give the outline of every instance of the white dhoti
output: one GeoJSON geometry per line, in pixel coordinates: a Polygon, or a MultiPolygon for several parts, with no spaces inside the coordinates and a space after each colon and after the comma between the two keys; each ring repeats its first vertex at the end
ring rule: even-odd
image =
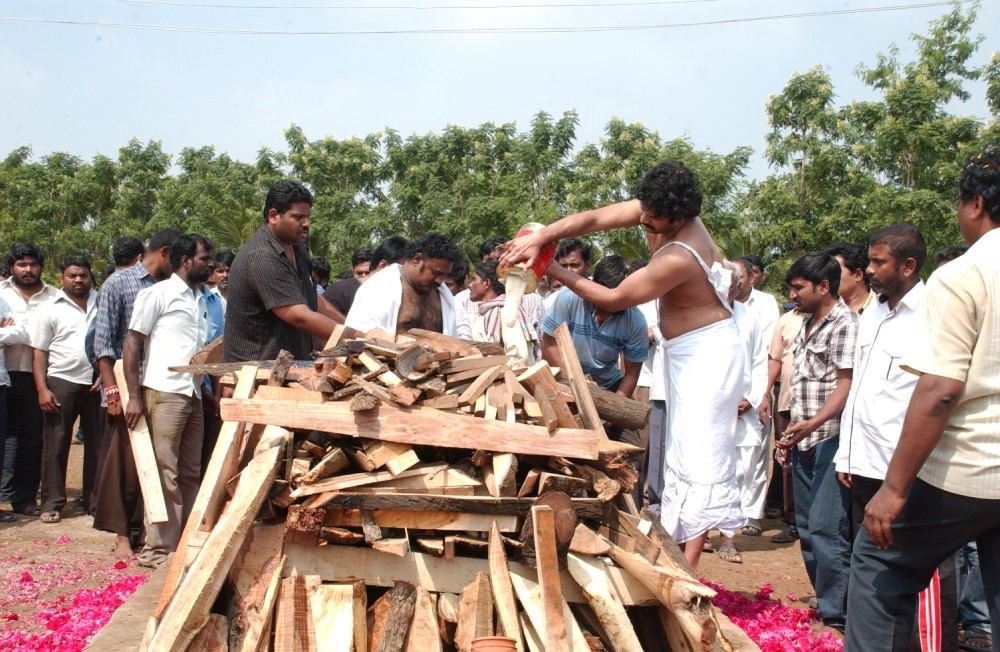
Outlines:
{"type": "Polygon", "coordinates": [[[664,527],[679,544],[693,539],[713,528],[718,528],[728,535],[747,522],[741,509],[737,473],[738,452],[736,438],[737,407],[741,399],[744,379],[745,350],[734,320],[727,319],[665,341],[667,382],[671,390],[667,404],[669,430],[664,458],[664,482],[661,518],[664,527]]]}
{"type": "Polygon", "coordinates": [[[749,409],[737,419],[737,441],[739,458],[737,465],[737,483],[740,489],[742,513],[748,520],[760,520],[764,517],[768,481],[769,449],[769,431],[766,435],[763,427],[759,420],[757,410],[749,409]]]}

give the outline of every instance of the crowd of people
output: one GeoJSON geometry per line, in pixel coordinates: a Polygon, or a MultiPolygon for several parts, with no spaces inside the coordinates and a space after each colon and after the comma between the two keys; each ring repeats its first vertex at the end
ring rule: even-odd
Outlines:
{"type": "Polygon", "coordinates": [[[57,524],[67,503],[67,459],[74,435],[84,443],[81,507],[94,516],[94,527],[117,535],[117,551],[155,568],[176,549],[218,431],[220,386],[213,379],[174,370],[220,336],[226,362],[270,360],[283,349],[305,360],[341,325],[365,334],[377,329],[392,336],[418,328],[502,345],[516,365],[561,364],[553,331],[567,323],[583,371],[604,389],[651,404],[649,423],[641,433],[610,427],[608,435],[644,449],[635,499],[655,510],[694,568],[705,550],[740,564],[736,535],[761,536],[769,509],[787,525],[773,539],[781,544],[798,540],[820,618],[854,650],[948,649],[948,639],[970,647],[990,647],[990,614],[1000,615],[1000,518],[996,450],[1000,442],[1000,316],[996,302],[1000,272],[995,241],[1000,234],[1000,152],[989,148],[961,169],[957,224],[966,244],[941,251],[926,285],[927,245],[916,226],[895,223],[876,230],[864,244],[836,243],[796,259],[786,272],[787,303],[763,292],[764,262],[754,255],[726,261],[700,217],[702,194],[696,177],[681,163],[660,163],[645,176],[632,200],[572,215],[510,241],[499,235],[484,241],[472,266],[456,243],[438,232],[410,240],[396,235],[353,254],[346,274],[331,280],[331,264],[306,250],[313,195],[298,181],[280,181],[267,194],[260,228],[238,252],[218,252],[204,236],[164,229],[144,243],[135,237],[117,238],[99,292],[90,260],[70,255],[59,262],[59,288],[43,282],[44,253],[29,242],[10,246],[0,289],[0,499],[11,503],[0,523],[26,516],[57,524]],[[128,433],[146,420],[167,508],[167,521],[151,523],[144,513],[128,433]],[[607,255],[594,263],[588,232],[641,226],[652,252],[647,261],[607,255]],[[509,306],[505,286],[552,241],[559,246],[536,290],[509,306]]]}

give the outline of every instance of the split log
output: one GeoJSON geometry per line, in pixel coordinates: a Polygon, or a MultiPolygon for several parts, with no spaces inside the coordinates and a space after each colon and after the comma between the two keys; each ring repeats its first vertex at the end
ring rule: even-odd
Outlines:
{"type": "Polygon", "coordinates": [[[626,652],[642,649],[624,607],[609,581],[604,569],[604,564],[594,557],[581,556],[570,553],[567,560],[569,572],[580,587],[598,619],[614,652],[626,652]]]}
{"type": "Polygon", "coordinates": [[[391,591],[385,595],[390,596],[389,606],[383,626],[381,638],[375,648],[375,652],[403,652],[414,612],[416,599],[416,590],[413,585],[405,582],[396,582],[391,591]]]}
{"type": "Polygon", "coordinates": [[[365,633],[360,636],[366,640],[365,616],[366,604],[364,585],[359,583],[350,584],[318,584],[308,587],[307,595],[310,613],[312,617],[317,650],[336,652],[352,652],[358,642],[358,629],[365,633]],[[345,636],[346,632],[352,632],[355,636],[345,636]]]}
{"type": "Polygon", "coordinates": [[[422,587],[417,587],[413,619],[411,623],[406,645],[405,652],[443,652],[441,637],[438,631],[437,606],[437,597],[422,587]]]}
{"type": "Polygon", "coordinates": [[[538,505],[532,508],[532,515],[536,561],[543,614],[544,618],[546,649],[559,650],[567,648],[567,627],[563,615],[563,602],[559,577],[560,562],[556,544],[555,517],[553,509],[547,505],[538,505]]]}
{"type": "Polygon", "coordinates": [[[475,574],[472,581],[464,588],[459,600],[457,629],[455,635],[455,644],[460,652],[470,652],[472,639],[493,635],[493,613],[494,603],[489,581],[489,577],[486,573],[480,572],[475,574]]]}
{"type": "Polygon", "coordinates": [[[562,322],[553,333],[559,350],[562,372],[566,375],[576,400],[578,410],[584,427],[604,433],[603,424],[592,399],[587,385],[587,381],[577,356],[568,325],[562,322]]]}
{"type": "Polygon", "coordinates": [[[298,484],[311,484],[340,472],[348,466],[349,462],[345,453],[341,448],[334,448],[327,452],[318,463],[298,478],[298,484]]]}
{"type": "Polygon", "coordinates": [[[495,522],[490,531],[488,557],[490,582],[500,626],[497,631],[503,635],[514,639],[517,649],[522,652],[525,648],[517,616],[517,608],[510,577],[506,554],[504,550],[499,527],[495,522]]]}

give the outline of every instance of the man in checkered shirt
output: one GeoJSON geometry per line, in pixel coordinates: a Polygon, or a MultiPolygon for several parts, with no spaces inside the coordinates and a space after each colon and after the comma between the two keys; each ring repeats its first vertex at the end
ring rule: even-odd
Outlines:
{"type": "Polygon", "coordinates": [[[839,419],[850,389],[858,320],[838,294],[841,271],[838,261],[828,254],[816,252],[805,255],[793,264],[785,277],[790,288],[789,297],[806,316],[795,343],[791,381],[790,423],[777,445],[791,454],[795,501],[795,517],[800,536],[803,559],[816,594],[817,608],[825,626],[842,632],[845,626],[847,588],[850,570],[849,492],[837,481],[834,461],[839,445],[839,419]]]}

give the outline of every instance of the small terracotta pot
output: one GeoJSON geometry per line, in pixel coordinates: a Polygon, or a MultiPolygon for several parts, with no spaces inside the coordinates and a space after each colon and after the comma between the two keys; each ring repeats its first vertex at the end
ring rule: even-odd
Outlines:
{"type": "Polygon", "coordinates": [[[502,636],[492,636],[473,639],[471,643],[471,652],[511,652],[516,650],[516,644],[515,639],[502,636]]]}

